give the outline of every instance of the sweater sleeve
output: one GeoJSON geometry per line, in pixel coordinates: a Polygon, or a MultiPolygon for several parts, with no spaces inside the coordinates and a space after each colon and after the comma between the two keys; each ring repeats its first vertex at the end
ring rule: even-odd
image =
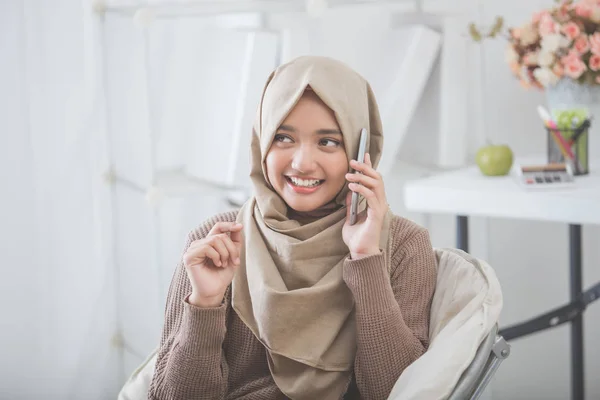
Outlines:
{"type": "Polygon", "coordinates": [[[353,294],[356,306],[357,352],[354,369],[357,386],[362,398],[373,399],[386,399],[403,370],[424,353],[428,346],[429,314],[436,281],[436,261],[427,230],[421,229],[399,246],[390,257],[392,265],[390,274],[387,266],[385,253],[356,260],[346,260],[343,272],[344,279],[353,294]]]}
{"type": "MultiPolygon", "coordinates": [[[[192,290],[183,263],[179,262],[170,286],[167,301],[164,324],[155,368],[148,394],[149,400],[178,400],[223,399],[227,391],[228,368],[223,349],[223,344],[226,332],[226,304],[213,308],[198,308],[188,303],[187,299],[192,290]]],[[[185,247],[186,251],[192,242],[206,236],[210,227],[190,233],[185,247]]]]}

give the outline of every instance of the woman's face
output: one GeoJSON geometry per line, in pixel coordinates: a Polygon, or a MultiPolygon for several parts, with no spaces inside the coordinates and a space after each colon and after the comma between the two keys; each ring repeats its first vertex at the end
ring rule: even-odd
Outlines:
{"type": "Polygon", "coordinates": [[[314,92],[307,90],[297,104],[278,129],[266,157],[267,176],[274,189],[292,209],[298,212],[309,212],[317,209],[333,200],[346,183],[345,175],[349,169],[342,134],[332,110],[323,103],[314,92]]]}

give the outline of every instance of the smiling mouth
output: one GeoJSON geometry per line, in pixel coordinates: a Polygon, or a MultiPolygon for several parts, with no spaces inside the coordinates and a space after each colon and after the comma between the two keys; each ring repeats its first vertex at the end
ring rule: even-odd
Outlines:
{"type": "Polygon", "coordinates": [[[291,185],[298,188],[302,188],[309,189],[318,187],[323,184],[326,180],[303,180],[293,179],[289,176],[285,176],[286,181],[291,185]]]}

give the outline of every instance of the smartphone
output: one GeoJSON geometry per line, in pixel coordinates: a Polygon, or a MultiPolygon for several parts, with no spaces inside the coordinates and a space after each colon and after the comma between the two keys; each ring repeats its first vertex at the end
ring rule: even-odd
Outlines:
{"type": "MultiPolygon", "coordinates": [[[[360,137],[358,155],[356,160],[363,163],[365,159],[366,148],[367,142],[367,128],[362,128],[360,137]]],[[[355,225],[357,218],[357,213],[359,197],[359,194],[355,192],[352,192],[350,218],[350,225],[355,225]]],[[[357,172],[354,169],[353,172],[357,172]]]]}

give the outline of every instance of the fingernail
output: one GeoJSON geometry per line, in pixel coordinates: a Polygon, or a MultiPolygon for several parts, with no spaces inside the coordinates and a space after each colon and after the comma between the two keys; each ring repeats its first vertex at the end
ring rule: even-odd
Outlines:
{"type": "Polygon", "coordinates": [[[240,262],[240,258],[237,258],[233,261],[237,264],[241,263],[240,262]]]}

